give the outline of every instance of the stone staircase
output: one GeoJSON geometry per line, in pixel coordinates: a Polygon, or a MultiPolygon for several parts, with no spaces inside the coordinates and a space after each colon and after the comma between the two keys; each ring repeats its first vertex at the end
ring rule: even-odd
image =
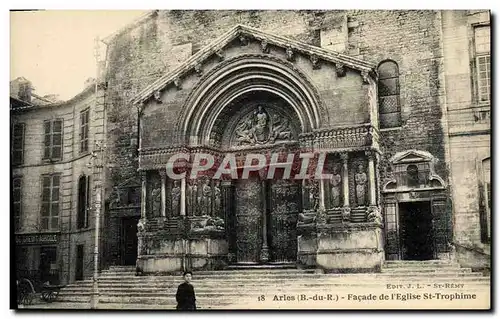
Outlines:
{"type": "MultiPolygon", "coordinates": [[[[197,300],[197,304],[200,309],[240,309],[282,307],[279,302],[263,303],[262,296],[268,301],[276,296],[294,296],[298,298],[305,293],[309,296],[320,295],[333,292],[340,295],[344,293],[364,293],[386,291],[390,293],[393,289],[405,287],[409,284],[420,284],[423,288],[433,289],[435,284],[465,284],[468,291],[489,292],[490,278],[468,268],[461,268],[459,264],[447,261],[433,260],[429,261],[386,261],[381,273],[335,274],[324,274],[315,270],[258,268],[215,271],[196,271],[193,278],[197,300]]],[[[99,280],[99,309],[174,309],[176,288],[182,281],[181,276],[135,276],[135,267],[115,266],[101,272],[99,280]]],[[[83,280],[69,285],[62,289],[57,302],[46,305],[51,308],[89,308],[92,291],[92,280],[83,280]]],[[[447,291],[456,291],[450,286],[447,291]]]]}

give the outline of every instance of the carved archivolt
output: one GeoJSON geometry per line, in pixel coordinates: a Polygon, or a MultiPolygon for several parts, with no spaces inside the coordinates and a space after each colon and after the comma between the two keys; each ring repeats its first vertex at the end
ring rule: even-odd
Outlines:
{"type": "Polygon", "coordinates": [[[271,83],[276,80],[277,89],[280,82],[289,85],[293,85],[293,91],[298,98],[307,100],[307,109],[299,110],[302,114],[307,116],[310,128],[315,128],[319,127],[321,122],[328,122],[328,114],[321,102],[320,96],[314,86],[305,74],[301,72],[291,63],[277,57],[261,54],[250,54],[238,56],[232,59],[221,62],[215,67],[201,76],[200,80],[194,88],[190,92],[182,109],[182,113],[176,125],[175,130],[178,134],[178,142],[182,144],[193,135],[193,128],[199,127],[199,123],[205,121],[205,117],[196,115],[207,111],[208,95],[212,92],[211,88],[215,87],[221,82],[223,78],[231,75],[237,74],[239,78],[243,77],[245,72],[252,72],[257,69],[268,70],[269,75],[266,75],[271,83]]]}

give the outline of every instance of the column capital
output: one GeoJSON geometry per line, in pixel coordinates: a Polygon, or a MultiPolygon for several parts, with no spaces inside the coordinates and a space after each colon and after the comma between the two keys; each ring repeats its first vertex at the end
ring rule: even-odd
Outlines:
{"type": "Polygon", "coordinates": [[[339,153],[341,160],[345,163],[347,163],[349,156],[347,152],[342,152],[340,153],[339,153]]]}
{"type": "Polygon", "coordinates": [[[376,160],[378,157],[378,152],[375,150],[371,149],[369,150],[365,150],[365,154],[368,158],[368,159],[372,160],[376,160]]]}
{"type": "Polygon", "coordinates": [[[159,173],[162,179],[166,178],[167,174],[166,169],[161,169],[160,168],[159,173]]]}
{"type": "Polygon", "coordinates": [[[139,174],[142,181],[145,181],[146,180],[147,172],[148,171],[140,171],[139,174]]]}

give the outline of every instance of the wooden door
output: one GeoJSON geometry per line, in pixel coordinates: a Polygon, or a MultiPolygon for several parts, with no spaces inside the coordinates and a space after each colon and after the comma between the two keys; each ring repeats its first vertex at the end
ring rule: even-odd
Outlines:
{"type": "Polygon", "coordinates": [[[122,221],[122,265],[136,265],[138,243],[137,238],[137,229],[138,217],[133,217],[129,218],[123,218],[122,221]]]}
{"type": "Polygon", "coordinates": [[[277,263],[283,263],[296,262],[297,254],[297,235],[296,226],[299,212],[301,209],[301,194],[299,184],[292,180],[276,180],[271,182],[270,201],[270,209],[268,229],[271,261],[277,263]]]}
{"type": "Polygon", "coordinates": [[[262,243],[262,199],[261,186],[259,180],[255,178],[254,179],[240,180],[235,184],[235,235],[236,263],[259,263],[259,258],[260,250],[262,243]]]}

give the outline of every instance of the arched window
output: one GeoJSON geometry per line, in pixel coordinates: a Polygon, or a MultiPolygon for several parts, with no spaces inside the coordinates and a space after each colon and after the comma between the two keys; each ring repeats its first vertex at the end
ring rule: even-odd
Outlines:
{"type": "Polygon", "coordinates": [[[482,192],[481,196],[482,200],[480,214],[481,238],[482,242],[490,242],[491,234],[491,175],[490,158],[485,158],[482,162],[482,192]]]}
{"type": "Polygon", "coordinates": [[[378,86],[379,114],[380,128],[392,128],[401,126],[400,90],[399,81],[399,71],[397,63],[393,61],[384,61],[379,65],[378,70],[379,77],[378,86]]]}
{"type": "Polygon", "coordinates": [[[79,178],[78,183],[78,203],[77,210],[78,208],[77,219],[77,228],[79,229],[88,227],[88,222],[89,200],[89,178],[84,175],[79,178]]]}

